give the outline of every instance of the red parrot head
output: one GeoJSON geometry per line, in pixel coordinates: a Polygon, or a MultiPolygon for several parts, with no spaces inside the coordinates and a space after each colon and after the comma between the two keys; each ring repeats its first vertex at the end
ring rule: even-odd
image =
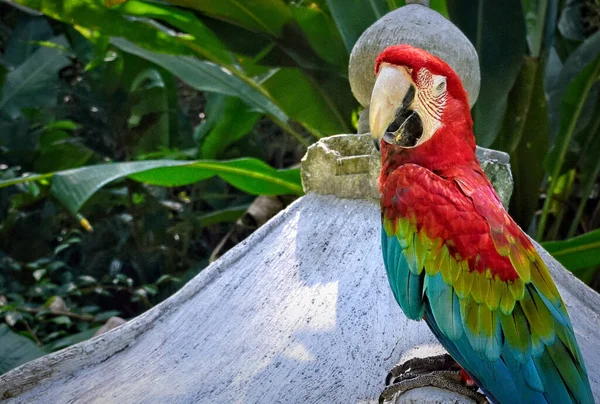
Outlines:
{"type": "Polygon", "coordinates": [[[417,148],[430,140],[439,133],[446,132],[439,129],[463,122],[468,126],[467,132],[471,133],[472,122],[467,94],[459,77],[447,63],[423,50],[409,45],[397,45],[386,48],[378,57],[375,66],[376,81],[373,89],[369,113],[369,121],[372,135],[378,142],[383,139],[385,143],[407,149],[417,148]]]}

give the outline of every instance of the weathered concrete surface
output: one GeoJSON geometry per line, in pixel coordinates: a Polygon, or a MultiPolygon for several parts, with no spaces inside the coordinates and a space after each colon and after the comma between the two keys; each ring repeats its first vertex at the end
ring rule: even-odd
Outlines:
{"type": "Polygon", "coordinates": [[[375,402],[383,386],[385,375],[408,347],[435,342],[425,325],[407,321],[391,296],[381,261],[377,206],[373,202],[341,199],[331,196],[309,195],[301,199],[191,281],[178,293],[157,307],[122,326],[96,338],[22,366],[0,378],[0,396],[11,397],[10,403],[140,403],[234,402],[241,403],[300,403],[309,402],[342,403],[375,402]]]}

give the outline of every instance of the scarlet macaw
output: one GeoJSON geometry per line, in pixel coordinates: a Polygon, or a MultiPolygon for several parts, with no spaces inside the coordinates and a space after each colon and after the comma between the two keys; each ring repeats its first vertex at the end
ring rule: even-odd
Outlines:
{"type": "Polygon", "coordinates": [[[369,111],[371,132],[381,149],[382,167],[378,183],[381,196],[382,230],[382,250],[388,277],[394,296],[408,318],[416,320],[424,319],[438,340],[494,403],[594,403],[593,397],[584,364],[565,305],[543,261],[528,238],[508,214],[475,157],[475,141],[467,95],[459,77],[445,62],[423,50],[407,45],[386,48],[376,60],[376,78],[369,111]]]}

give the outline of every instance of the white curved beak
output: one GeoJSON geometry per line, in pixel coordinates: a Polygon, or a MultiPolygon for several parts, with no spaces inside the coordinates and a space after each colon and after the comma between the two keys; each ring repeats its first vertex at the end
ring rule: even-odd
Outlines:
{"type": "Polygon", "coordinates": [[[372,93],[369,112],[369,123],[372,137],[378,141],[381,140],[390,124],[395,120],[396,114],[399,108],[408,106],[403,106],[403,101],[412,84],[412,79],[408,71],[405,67],[387,64],[383,64],[380,69],[372,93]]]}

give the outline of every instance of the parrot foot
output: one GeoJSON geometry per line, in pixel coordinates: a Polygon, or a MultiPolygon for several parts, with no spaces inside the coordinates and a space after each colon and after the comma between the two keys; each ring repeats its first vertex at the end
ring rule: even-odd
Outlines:
{"type": "Polygon", "coordinates": [[[398,395],[413,389],[430,386],[452,391],[456,393],[470,398],[478,404],[487,404],[488,402],[485,396],[477,392],[477,386],[473,383],[465,382],[462,369],[449,354],[422,358],[414,358],[398,365],[394,366],[386,378],[386,387],[381,394],[379,398],[379,404],[384,403],[394,399],[398,395]]]}

